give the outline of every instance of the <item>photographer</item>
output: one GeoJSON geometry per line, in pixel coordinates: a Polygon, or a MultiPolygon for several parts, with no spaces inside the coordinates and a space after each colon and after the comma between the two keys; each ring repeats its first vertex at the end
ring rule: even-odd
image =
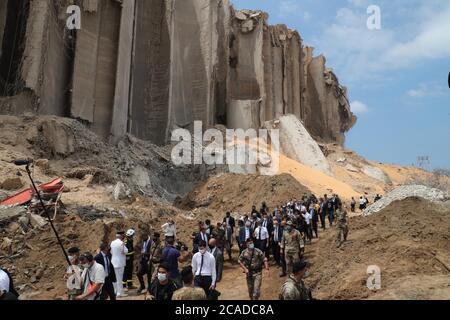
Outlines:
{"type": "Polygon", "coordinates": [[[181,287],[182,285],[181,277],[179,272],[178,263],[184,263],[187,259],[188,254],[186,245],[181,244],[178,249],[173,238],[169,238],[165,247],[162,252],[162,261],[167,265],[170,277],[170,279],[176,283],[178,287],[181,287]]]}

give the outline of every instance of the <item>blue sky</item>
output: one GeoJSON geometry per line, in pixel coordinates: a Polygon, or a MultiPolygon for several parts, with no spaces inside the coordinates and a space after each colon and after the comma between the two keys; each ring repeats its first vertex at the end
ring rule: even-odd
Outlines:
{"type": "Polygon", "coordinates": [[[283,23],[299,31],[306,45],[315,47],[315,55],[325,54],[328,66],[334,69],[342,84],[348,87],[353,110],[358,116],[358,123],[347,135],[346,146],[371,160],[408,165],[415,163],[417,156],[431,156],[431,166],[450,169],[450,90],[447,85],[447,79],[450,68],[450,0],[246,0],[231,0],[237,9],[260,9],[269,13],[269,24],[283,23]],[[381,10],[381,30],[368,30],[367,25],[369,5],[378,5],[381,10]]]}

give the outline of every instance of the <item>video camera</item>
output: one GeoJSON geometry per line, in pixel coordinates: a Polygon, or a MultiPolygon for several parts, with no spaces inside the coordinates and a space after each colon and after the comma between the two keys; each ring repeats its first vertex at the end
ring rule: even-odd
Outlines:
{"type": "Polygon", "coordinates": [[[178,251],[188,251],[189,249],[187,245],[183,242],[181,241],[177,241],[176,245],[175,246],[178,251]]]}

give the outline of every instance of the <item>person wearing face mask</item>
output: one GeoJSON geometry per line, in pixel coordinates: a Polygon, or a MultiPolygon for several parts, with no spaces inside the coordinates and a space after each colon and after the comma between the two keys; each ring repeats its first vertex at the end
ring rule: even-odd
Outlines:
{"type": "Polygon", "coordinates": [[[76,247],[71,247],[68,251],[69,256],[68,257],[72,265],[68,267],[65,276],[66,283],[67,289],[68,300],[73,300],[82,293],[81,280],[82,269],[81,269],[79,263],[80,249],[76,247]]]}
{"type": "Polygon", "coordinates": [[[152,300],[165,301],[173,300],[171,299],[175,291],[179,289],[178,285],[174,281],[170,279],[169,266],[165,263],[163,263],[158,266],[157,271],[157,275],[156,279],[152,283],[149,292],[151,294],[152,300]]]}
{"type": "Polygon", "coordinates": [[[286,268],[287,274],[292,273],[293,264],[301,259],[301,253],[304,247],[304,244],[302,238],[301,233],[293,227],[292,221],[288,221],[281,241],[280,247],[286,263],[286,268]]]}
{"type": "Polygon", "coordinates": [[[225,228],[222,223],[218,222],[216,227],[213,231],[211,236],[215,239],[216,243],[216,247],[220,249],[221,252],[224,252],[225,245],[225,241],[226,233],[225,228]]]}
{"type": "Polygon", "coordinates": [[[96,262],[92,254],[88,252],[80,256],[80,261],[84,269],[82,275],[82,279],[83,293],[75,298],[78,300],[100,300],[102,292],[103,284],[104,286],[106,276],[105,271],[102,265],[96,262]]]}
{"type": "Polygon", "coordinates": [[[293,272],[281,287],[281,291],[279,297],[280,300],[313,300],[312,296],[311,291],[305,284],[303,280],[304,279],[309,276],[308,269],[308,263],[305,261],[299,261],[293,264],[293,272]]]}
{"type": "Polygon", "coordinates": [[[193,256],[192,261],[192,270],[195,276],[194,281],[195,285],[204,289],[206,296],[209,297],[211,291],[215,289],[217,277],[216,265],[216,261],[214,257],[207,249],[207,245],[206,241],[201,240],[199,244],[199,251],[193,256]]]}
{"type": "Polygon", "coordinates": [[[247,248],[243,251],[238,260],[241,267],[246,275],[249,296],[251,300],[259,300],[262,280],[262,270],[265,265],[265,267],[269,276],[269,266],[268,261],[263,252],[255,247],[253,241],[250,237],[247,241],[247,248]]]}
{"type": "Polygon", "coordinates": [[[109,245],[103,242],[100,246],[100,252],[94,257],[95,261],[104,267],[105,273],[106,278],[102,290],[101,300],[107,300],[108,298],[112,301],[116,301],[116,296],[114,287],[114,283],[118,281],[115,276],[114,267],[111,262],[111,256],[110,252],[109,245]]]}

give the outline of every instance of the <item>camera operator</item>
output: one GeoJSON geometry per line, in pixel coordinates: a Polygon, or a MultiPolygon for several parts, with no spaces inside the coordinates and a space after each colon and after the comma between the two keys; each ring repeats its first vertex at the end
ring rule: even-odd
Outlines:
{"type": "Polygon", "coordinates": [[[170,277],[170,279],[176,283],[178,287],[182,287],[182,283],[181,278],[179,271],[178,263],[183,263],[187,260],[188,256],[187,247],[183,244],[175,244],[174,238],[169,238],[165,247],[162,252],[162,261],[167,265],[170,277]]]}

